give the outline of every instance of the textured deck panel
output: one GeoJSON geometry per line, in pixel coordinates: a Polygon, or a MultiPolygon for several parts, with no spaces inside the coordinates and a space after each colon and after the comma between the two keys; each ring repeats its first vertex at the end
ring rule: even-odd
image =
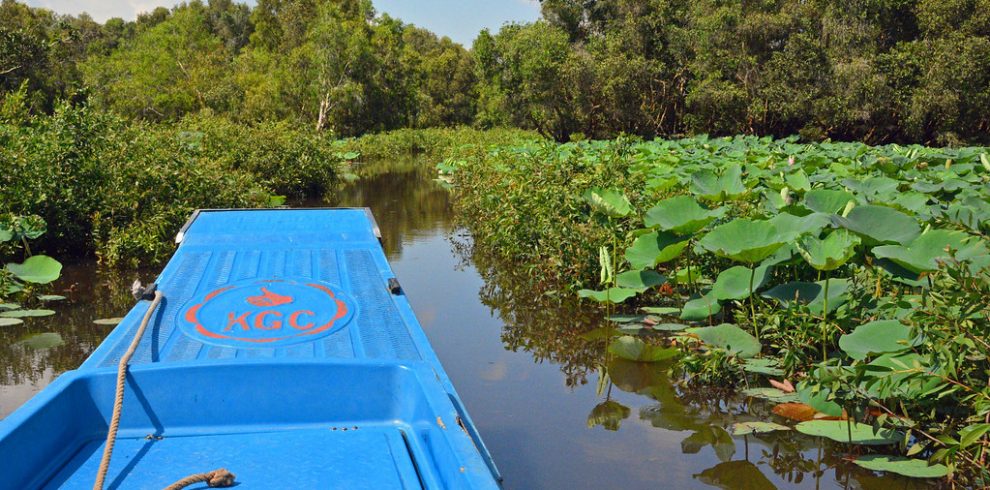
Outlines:
{"type": "MultiPolygon", "coordinates": [[[[131,361],[132,365],[189,361],[221,361],[230,359],[287,358],[357,358],[405,360],[417,360],[422,358],[387,287],[389,277],[394,277],[387,264],[372,254],[369,241],[377,247],[376,238],[362,228],[370,230],[363,211],[324,213],[328,222],[315,231],[312,218],[302,219],[303,214],[259,211],[240,214],[221,223],[208,212],[201,213],[185,232],[182,245],[157,282],[166,297],[131,361]],[[354,316],[343,328],[312,341],[274,348],[259,346],[240,348],[206,344],[185,334],[178,325],[191,300],[231,284],[253,279],[262,280],[280,278],[311,279],[334,285],[351,296],[357,302],[354,316]]],[[[96,352],[87,365],[105,367],[116,365],[140,321],[140,315],[127,316],[118,328],[127,330],[113,345],[96,352]]]]}

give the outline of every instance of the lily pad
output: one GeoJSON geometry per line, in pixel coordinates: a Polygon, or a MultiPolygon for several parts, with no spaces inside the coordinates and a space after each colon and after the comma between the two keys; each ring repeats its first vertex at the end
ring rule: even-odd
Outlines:
{"type": "Polygon", "coordinates": [[[638,236],[625,253],[625,257],[633,269],[647,269],[674,259],[680,255],[689,243],[686,237],[679,236],[669,232],[658,232],[654,231],[638,236]]]}
{"type": "Polygon", "coordinates": [[[55,311],[46,309],[31,309],[27,310],[12,310],[0,312],[0,317],[9,318],[40,317],[55,315],[55,311]]]}
{"type": "Polygon", "coordinates": [[[853,208],[846,217],[833,216],[832,220],[836,225],[847,229],[863,237],[865,245],[888,244],[900,244],[909,242],[919,235],[921,230],[915,219],[899,211],[889,207],[873,205],[865,205],[853,208]]]}
{"type": "Polygon", "coordinates": [[[66,298],[65,296],[59,295],[45,294],[47,295],[37,295],[37,299],[44,302],[57,301],[65,300],[66,298]]]}
{"type": "Polygon", "coordinates": [[[110,326],[116,325],[120,323],[123,319],[123,317],[115,317],[111,318],[107,318],[94,320],[93,323],[97,325],[110,326]]]}
{"type": "Polygon", "coordinates": [[[641,310],[646,313],[658,315],[670,315],[675,314],[680,312],[680,309],[675,307],[642,307],[641,310]]]}
{"type": "Polygon", "coordinates": [[[12,318],[0,317],[0,327],[11,326],[21,324],[23,323],[23,320],[16,318],[12,318]]]}
{"type": "Polygon", "coordinates": [[[583,197],[593,210],[611,217],[623,217],[629,214],[632,209],[631,204],[628,199],[621,190],[613,189],[604,189],[594,188],[588,190],[583,197]]]}
{"type": "Polygon", "coordinates": [[[862,360],[873,354],[896,352],[906,349],[912,345],[911,336],[911,328],[895,320],[877,320],[858,326],[851,333],[842,335],[839,340],[839,347],[853,359],[862,360]]]}
{"type": "Polygon", "coordinates": [[[782,236],[773,224],[768,221],[759,221],[747,219],[738,219],[715,227],[698,242],[701,247],[722,257],[737,261],[751,264],[759,262],[771,255],[786,243],[787,237],[782,236]]]}
{"type": "Polygon", "coordinates": [[[863,424],[849,420],[814,420],[799,423],[795,428],[798,432],[808,435],[827,438],[837,442],[864,445],[883,445],[894,444],[903,439],[898,432],[882,428],[875,432],[871,425],[863,424]]]}
{"type": "Polygon", "coordinates": [[[793,393],[786,393],[780,389],[774,388],[758,387],[756,388],[748,388],[741,391],[742,394],[746,396],[764,399],[771,401],[780,403],[797,402],[799,401],[797,394],[793,393]]]}
{"type": "MultiPolygon", "coordinates": [[[[761,296],[777,300],[781,305],[787,307],[793,300],[806,305],[812,313],[820,314],[824,307],[824,287],[825,281],[812,282],[804,282],[796,281],[778,285],[762,293],[761,296]]],[[[848,300],[847,294],[849,286],[849,280],[844,278],[829,279],[828,309],[831,314],[848,300]]]]}
{"type": "Polygon", "coordinates": [[[939,464],[930,464],[924,460],[908,458],[898,456],[878,455],[874,454],[861,456],[853,461],[856,465],[871,470],[889,472],[912,478],[941,478],[949,475],[949,469],[945,465],[939,464]]]}
{"type": "Polygon", "coordinates": [[[743,422],[732,424],[732,434],[737,436],[750,434],[767,433],[777,431],[786,431],[791,430],[789,427],[771,422],[753,421],[749,422],[743,422]]]}
{"type": "Polygon", "coordinates": [[[58,261],[50,257],[43,255],[34,255],[26,260],[22,263],[7,263],[6,269],[23,281],[38,284],[46,284],[51,282],[58,278],[61,272],[62,266],[58,261]]]}
{"type": "Polygon", "coordinates": [[[679,354],[679,350],[674,348],[665,348],[656,346],[649,344],[638,338],[626,335],[615,339],[608,347],[609,352],[622,359],[640,362],[657,362],[673,358],[679,354]]]}
{"type": "Polygon", "coordinates": [[[21,308],[21,305],[16,303],[0,303],[0,310],[10,310],[17,309],[21,308]]]}
{"type": "Polygon", "coordinates": [[[706,169],[699,170],[692,175],[691,192],[704,199],[715,201],[733,200],[746,194],[748,190],[741,179],[742,169],[740,165],[728,165],[721,175],[716,175],[713,171],[706,169]]]}
{"type": "Polygon", "coordinates": [[[34,349],[46,349],[63,345],[64,341],[59,333],[41,333],[28,336],[17,342],[18,345],[22,345],[34,349]]]}
{"type": "Polygon", "coordinates": [[[763,359],[747,359],[742,365],[742,369],[747,372],[757,374],[761,374],[771,376],[783,376],[786,372],[778,367],[779,363],[773,359],[761,358],[763,359]]]}
{"type": "Polygon", "coordinates": [[[768,220],[776,228],[781,240],[785,242],[789,242],[807,234],[818,235],[822,229],[831,224],[831,219],[828,215],[821,213],[813,213],[806,216],[797,216],[787,213],[781,213],[768,220]]]}
{"type": "Polygon", "coordinates": [[[693,198],[688,196],[676,196],[662,201],[645,213],[644,224],[649,227],[657,227],[662,230],[669,231],[681,235],[687,235],[692,234],[705,227],[712,221],[724,215],[726,211],[725,207],[712,210],[703,207],[693,198]]]}
{"type": "Polygon", "coordinates": [[[756,356],[761,351],[761,345],[757,339],[747,332],[735,325],[729,324],[722,324],[711,327],[699,327],[686,330],[687,333],[696,336],[709,347],[723,349],[731,355],[744,359],[756,356]]]}
{"type": "Polygon", "coordinates": [[[636,290],[624,288],[614,287],[602,291],[583,289],[578,291],[578,296],[582,298],[588,298],[600,303],[608,303],[617,304],[637,295],[638,293],[636,290]]]}

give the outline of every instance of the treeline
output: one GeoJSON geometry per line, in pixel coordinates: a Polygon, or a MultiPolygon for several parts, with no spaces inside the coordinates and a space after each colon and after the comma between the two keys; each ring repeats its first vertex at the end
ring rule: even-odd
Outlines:
{"type": "Polygon", "coordinates": [[[540,22],[504,25],[497,33],[481,32],[470,50],[425,30],[375,12],[369,0],[259,0],[254,8],[228,0],[192,1],[171,9],[159,8],[132,21],[112,19],[101,25],[84,16],[63,16],[4,0],[0,8],[0,88],[9,91],[26,84],[34,108],[50,112],[59,98],[86,102],[136,120],[167,121],[204,110],[243,123],[278,120],[346,136],[395,128],[461,125],[529,127],[556,139],[605,138],[624,133],[648,137],[703,133],[722,135],[742,133],[781,136],[797,134],[808,140],[860,140],[873,144],[903,142],[949,145],[990,143],[990,0],[777,0],[759,1],[683,0],[543,0],[540,22]]]}
{"type": "Polygon", "coordinates": [[[130,118],[156,122],[176,120],[187,114],[205,111],[244,123],[279,120],[347,136],[402,127],[426,127],[471,124],[474,113],[474,63],[468,51],[458,44],[383,14],[376,15],[369,0],[259,0],[254,8],[230,0],[192,1],[170,9],[160,7],[131,21],[112,19],[101,25],[86,16],[65,16],[6,0],[0,6],[0,88],[11,92],[26,83],[33,108],[50,113],[58,99],[81,100],[130,118]]]}

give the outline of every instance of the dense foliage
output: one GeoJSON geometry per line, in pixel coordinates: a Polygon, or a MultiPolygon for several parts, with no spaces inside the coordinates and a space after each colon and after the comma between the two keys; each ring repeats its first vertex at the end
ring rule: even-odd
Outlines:
{"type": "MultiPolygon", "coordinates": [[[[990,429],[990,345],[990,314],[984,299],[990,291],[990,204],[990,148],[943,149],[837,143],[815,145],[753,137],[714,139],[700,137],[680,140],[582,142],[556,145],[545,142],[460,153],[440,166],[455,182],[462,212],[479,245],[516,263],[536,278],[564,280],[584,287],[578,295],[609,305],[638,302],[646,316],[614,317],[623,325],[609,349],[611,355],[646,363],[682,357],[676,368],[700,382],[746,382],[748,394],[790,405],[774,411],[787,417],[800,408],[798,431],[843,441],[848,431],[864,444],[885,446],[897,456],[923,456],[945,466],[924,467],[926,476],[942,476],[958,469],[956,480],[976,484],[986,481],[984,436],[990,429]],[[770,377],[776,388],[754,388],[770,377]],[[871,431],[869,423],[888,431],[871,431]]],[[[897,459],[880,464],[886,471],[913,473],[918,462],[897,459]]],[[[878,456],[861,461],[868,468],[878,456]]]]}

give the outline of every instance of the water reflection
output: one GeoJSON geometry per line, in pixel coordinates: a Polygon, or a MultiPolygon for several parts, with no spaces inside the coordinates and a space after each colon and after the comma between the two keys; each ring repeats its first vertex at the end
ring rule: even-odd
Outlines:
{"type": "MultiPolygon", "coordinates": [[[[514,264],[495,260],[473,244],[455,222],[448,192],[433,182],[435,174],[428,163],[405,160],[356,166],[360,181],[341,189],[331,205],[371,207],[382,231],[386,252],[426,332],[506,478],[506,488],[698,488],[754,489],[777,488],[927,488],[930,483],[875,476],[842,460],[844,449],[801,436],[793,431],[735,437],[725,430],[735,422],[775,419],[768,406],[729,396],[722,390],[693,387],[672,372],[673,364],[606,360],[606,337],[587,334],[602,326],[600,312],[577,303],[569,292],[554,293],[534,282],[514,264]]],[[[70,299],[53,307],[58,313],[54,317],[27,319],[24,325],[0,329],[0,416],[5,416],[59,373],[77,367],[111,329],[91,323],[96,318],[121,316],[134,304],[127,291],[136,273],[98,273],[94,263],[68,266],[55,291],[70,299]],[[64,344],[46,349],[33,348],[23,342],[30,334],[58,333],[64,344]]],[[[326,205],[321,202],[301,202],[294,205],[326,205]]],[[[146,282],[154,273],[136,274],[146,282]]]]}

